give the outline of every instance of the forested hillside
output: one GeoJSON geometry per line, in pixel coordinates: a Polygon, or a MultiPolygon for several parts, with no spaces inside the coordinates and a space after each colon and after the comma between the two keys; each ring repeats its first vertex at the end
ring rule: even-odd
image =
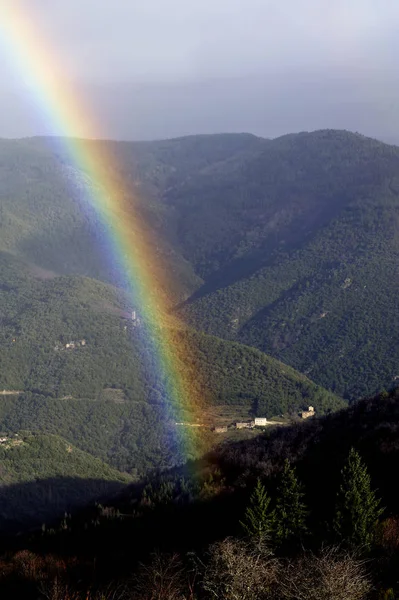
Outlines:
{"type": "MultiPolygon", "coordinates": [[[[41,279],[33,277],[28,266],[5,253],[0,258],[1,273],[0,390],[14,393],[2,395],[0,406],[0,430],[10,434],[25,430],[61,435],[71,443],[123,471],[138,475],[154,469],[180,464],[191,457],[196,458],[214,442],[209,429],[213,423],[207,418],[207,432],[181,454],[179,439],[188,433],[177,431],[168,408],[168,398],[154,347],[140,323],[132,321],[129,302],[125,294],[109,285],[82,276],[66,276],[41,279]]],[[[282,413],[297,412],[312,403],[319,415],[346,405],[340,398],[318,386],[302,374],[253,348],[199,333],[182,327],[173,331],[172,339],[182,350],[181,355],[190,357],[190,369],[194,373],[190,387],[194,397],[202,397],[202,408],[221,406],[230,408],[233,420],[235,411],[246,410],[247,414],[270,417],[282,413]]],[[[175,420],[192,422],[194,417],[193,399],[187,398],[186,410],[178,406],[174,416],[175,420]]]]}
{"type": "MultiPolygon", "coordinates": [[[[0,140],[0,249],[18,256],[34,268],[62,274],[79,274],[119,283],[115,270],[117,266],[117,256],[112,254],[107,231],[88,197],[96,185],[85,173],[77,170],[63,150],[63,144],[56,139],[33,138],[20,140],[0,140]]],[[[156,242],[153,247],[159,262],[176,275],[173,279],[176,289],[170,291],[178,299],[186,296],[201,284],[201,280],[176,246],[176,227],[169,207],[162,201],[161,194],[174,183],[184,181],[212,164],[224,161],[232,156],[245,154],[262,144],[263,140],[250,135],[222,135],[218,136],[201,136],[156,142],[140,143],[106,142],[87,142],[87,146],[104,144],[109,155],[114,161],[110,169],[112,177],[118,187],[131,194],[131,201],[136,213],[135,220],[142,219],[152,231],[156,242]]]]}
{"type": "MultiPolygon", "coordinates": [[[[162,389],[156,353],[140,321],[132,321],[130,302],[124,293],[111,286],[88,278],[69,276],[35,279],[22,263],[3,254],[0,258],[2,287],[0,295],[1,323],[0,389],[28,391],[46,396],[100,399],[104,389],[115,388],[122,391],[121,400],[160,402],[155,389],[162,389]]],[[[182,328],[172,333],[177,345],[191,349],[195,364],[191,366],[198,375],[198,385],[203,385],[202,395],[207,404],[254,404],[254,412],[273,414],[300,407],[307,402],[314,402],[319,409],[317,397],[328,398],[328,394],[315,386],[305,377],[282,364],[251,348],[221,340],[182,328]]],[[[336,399],[330,394],[332,408],[336,399]]]]}
{"type": "MultiPolygon", "coordinates": [[[[170,292],[180,316],[196,328],[218,336],[252,345],[304,372],[321,385],[351,399],[391,386],[396,376],[396,267],[398,251],[397,229],[399,149],[354,133],[333,130],[289,135],[270,141],[248,135],[193,136],[179,139],[144,143],[87,142],[87,146],[103,144],[113,159],[114,177],[132,197],[132,205],[155,239],[154,247],[160,267],[170,273],[170,292]]],[[[0,180],[1,202],[1,249],[26,262],[33,273],[42,276],[80,274],[119,284],[116,256],[109,252],[108,234],[87,200],[87,186],[94,185],[78,172],[53,140],[37,139],[1,142],[0,180]]]]}

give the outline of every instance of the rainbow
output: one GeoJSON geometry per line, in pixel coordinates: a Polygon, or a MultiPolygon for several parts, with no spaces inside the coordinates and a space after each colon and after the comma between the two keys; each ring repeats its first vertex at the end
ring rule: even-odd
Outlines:
{"type": "MultiPolygon", "coordinates": [[[[165,408],[172,419],[190,414],[192,420],[198,422],[198,412],[201,405],[201,386],[186,344],[179,345],[177,332],[183,326],[170,315],[171,302],[170,291],[173,284],[171,277],[156,254],[156,240],[137,210],[138,200],[116,175],[117,169],[113,167],[114,159],[105,143],[95,142],[102,136],[91,111],[67,82],[67,70],[42,31],[30,12],[17,0],[0,0],[0,24],[1,38],[14,67],[33,91],[37,103],[53,132],[57,135],[73,166],[90,178],[94,184],[90,189],[89,201],[106,227],[116,263],[123,265],[123,279],[127,282],[132,301],[132,306],[136,307],[145,326],[146,333],[152,341],[156,361],[165,390],[165,408]]],[[[192,433],[182,436],[186,454],[192,449],[192,433]]]]}

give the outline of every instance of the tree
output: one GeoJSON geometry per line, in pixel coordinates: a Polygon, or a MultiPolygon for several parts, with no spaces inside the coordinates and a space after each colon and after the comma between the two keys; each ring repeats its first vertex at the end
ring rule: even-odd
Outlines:
{"type": "Polygon", "coordinates": [[[228,538],[210,546],[206,561],[203,565],[204,569],[202,579],[202,586],[205,592],[205,598],[211,600],[265,600],[275,598],[274,590],[279,578],[279,561],[274,558],[270,550],[263,546],[259,549],[247,541],[228,538]]]}
{"type": "Polygon", "coordinates": [[[375,533],[375,527],[383,511],[380,505],[380,501],[371,487],[371,480],[366,467],[357,451],[352,447],[349,454],[348,460],[342,471],[342,482],[338,493],[334,528],[338,535],[350,546],[368,548],[373,541],[375,533]]]}
{"type": "Polygon", "coordinates": [[[270,538],[273,529],[274,519],[274,512],[269,510],[269,506],[271,500],[259,478],[258,478],[256,486],[250,498],[249,506],[247,508],[245,512],[244,520],[240,523],[246,532],[250,537],[255,538],[261,543],[270,538]]]}
{"type": "Polygon", "coordinates": [[[185,592],[189,592],[190,584],[185,574],[182,561],[177,554],[167,555],[156,552],[151,555],[151,562],[141,566],[135,578],[133,578],[133,598],[143,600],[178,600],[191,597],[185,592]]]}
{"type": "Polygon", "coordinates": [[[392,588],[389,589],[380,591],[380,593],[378,597],[378,600],[396,600],[396,597],[394,592],[392,588]]]}
{"type": "Polygon", "coordinates": [[[322,549],[319,555],[307,552],[286,563],[285,568],[280,570],[278,596],[279,600],[290,600],[294,599],[299,600],[364,600],[369,597],[371,583],[365,567],[365,562],[360,560],[353,554],[344,552],[336,547],[322,549]]]}
{"type": "Polygon", "coordinates": [[[286,458],[282,473],[280,483],[277,489],[277,499],[275,513],[275,537],[277,544],[282,544],[286,542],[301,538],[306,533],[306,519],[308,512],[305,505],[302,500],[304,496],[301,485],[298,481],[294,470],[291,466],[289,461],[286,458]]]}

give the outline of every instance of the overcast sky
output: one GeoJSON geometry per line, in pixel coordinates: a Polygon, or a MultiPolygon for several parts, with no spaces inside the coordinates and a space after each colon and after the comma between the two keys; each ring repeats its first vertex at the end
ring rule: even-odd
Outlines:
{"type": "MultiPolygon", "coordinates": [[[[19,3],[48,39],[55,55],[59,55],[69,71],[65,73],[87,92],[103,124],[103,134],[109,137],[144,139],[193,133],[246,130],[265,136],[275,136],[286,132],[325,127],[342,127],[385,138],[399,139],[399,77],[397,63],[399,52],[399,0],[42,0],[0,0],[19,3]]],[[[30,92],[16,71],[12,56],[7,60],[0,60],[0,136],[18,136],[52,132],[45,116],[31,103],[30,92]]]]}

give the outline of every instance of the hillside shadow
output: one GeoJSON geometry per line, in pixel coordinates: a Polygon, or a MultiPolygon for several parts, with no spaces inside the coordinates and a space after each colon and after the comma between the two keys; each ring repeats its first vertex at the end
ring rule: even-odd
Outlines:
{"type": "MultiPolygon", "coordinates": [[[[142,561],[155,550],[184,553],[207,546],[215,540],[241,533],[240,522],[248,501],[248,495],[259,475],[264,481],[271,496],[275,497],[278,474],[287,458],[296,467],[298,476],[306,491],[306,502],[311,510],[311,521],[316,531],[323,533],[326,519],[331,520],[335,508],[336,494],[340,484],[341,471],[352,445],[359,451],[369,470],[373,484],[386,507],[385,514],[395,509],[399,500],[399,493],[393,476],[399,464],[398,430],[399,416],[398,396],[395,392],[387,400],[379,398],[366,400],[326,417],[296,424],[291,427],[277,429],[255,439],[223,445],[201,459],[163,472],[119,490],[110,484],[103,502],[105,509],[92,504],[75,512],[67,527],[62,527],[62,512],[75,498],[56,504],[59,520],[53,519],[55,534],[16,536],[2,539],[3,548],[28,548],[41,553],[60,553],[66,556],[96,557],[96,564],[102,576],[108,571],[114,577],[130,571],[134,563],[142,561]],[[220,472],[222,484],[206,494],[206,481],[220,472]],[[193,483],[192,492],[187,486],[191,477],[193,483]],[[195,481],[205,483],[197,489],[195,481]]],[[[62,494],[63,490],[74,488],[76,496],[83,491],[97,494],[97,480],[80,480],[76,478],[57,478],[5,488],[0,507],[2,518],[4,505],[15,517],[12,526],[21,522],[20,505],[33,496],[40,508],[40,490],[46,492],[50,489],[62,494]]],[[[37,526],[44,515],[45,504],[35,518],[37,526]]]]}
{"type": "Polygon", "coordinates": [[[86,223],[76,224],[73,230],[69,230],[56,223],[51,229],[44,228],[38,233],[34,233],[21,240],[18,245],[18,252],[30,263],[34,263],[36,271],[40,269],[40,272],[53,272],[60,275],[69,274],[93,277],[109,283],[113,282],[112,268],[103,260],[101,249],[106,247],[107,241],[105,233],[100,227],[96,229],[86,223]]]}
{"type": "Polygon", "coordinates": [[[0,533],[14,533],[36,528],[61,517],[65,514],[83,507],[93,502],[111,498],[126,488],[126,484],[118,481],[109,481],[101,479],[88,479],[76,477],[53,477],[20,484],[4,485],[0,487],[0,533]]]}
{"type": "Polygon", "coordinates": [[[209,543],[225,537],[240,528],[239,518],[242,514],[247,500],[246,490],[238,490],[233,496],[225,491],[213,496],[193,497],[184,493],[169,500],[162,499],[157,493],[175,480],[184,484],[190,476],[196,479],[198,472],[211,462],[206,459],[202,459],[137,482],[122,489],[112,481],[102,496],[98,496],[99,488],[104,482],[74,478],[51,478],[32,483],[11,486],[2,489],[0,503],[0,553],[14,554],[25,549],[42,556],[56,555],[72,561],[79,557],[78,565],[95,564],[96,578],[106,580],[118,578],[130,573],[134,566],[148,559],[154,551],[167,552],[173,551],[190,552],[196,547],[206,547],[209,543]],[[74,497],[63,498],[63,490],[74,489],[74,497]],[[82,492],[87,503],[80,505],[82,492]],[[64,512],[70,513],[64,521],[64,512]],[[48,496],[51,489],[51,502],[48,496]]]}
{"type": "MultiPolygon", "coordinates": [[[[304,289],[305,285],[309,280],[309,276],[305,276],[297,280],[296,283],[287,289],[282,291],[278,297],[272,302],[254,314],[243,326],[240,330],[240,339],[243,343],[247,343],[250,345],[251,332],[257,328],[261,328],[262,331],[265,330],[264,326],[264,322],[272,315],[276,308],[288,301],[295,303],[295,298],[304,289]]],[[[336,263],[329,263],[324,265],[327,272],[336,267],[336,263]]],[[[272,350],[267,344],[259,347],[264,352],[268,353],[272,350]]],[[[273,348],[273,350],[278,351],[291,344],[287,342],[283,347],[273,348]]],[[[303,317],[303,319],[307,319],[310,317],[303,317]]]]}
{"type": "Polygon", "coordinates": [[[296,251],[300,251],[304,244],[311,242],[320,232],[320,228],[326,227],[350,199],[346,197],[339,202],[324,206],[311,206],[311,210],[307,210],[298,218],[284,228],[280,228],[273,239],[266,240],[261,247],[255,250],[248,256],[234,259],[219,270],[206,277],[204,284],[198,289],[186,300],[177,306],[175,310],[179,310],[210,294],[233,285],[243,279],[248,279],[255,275],[261,269],[277,265],[283,258],[296,251]]]}

